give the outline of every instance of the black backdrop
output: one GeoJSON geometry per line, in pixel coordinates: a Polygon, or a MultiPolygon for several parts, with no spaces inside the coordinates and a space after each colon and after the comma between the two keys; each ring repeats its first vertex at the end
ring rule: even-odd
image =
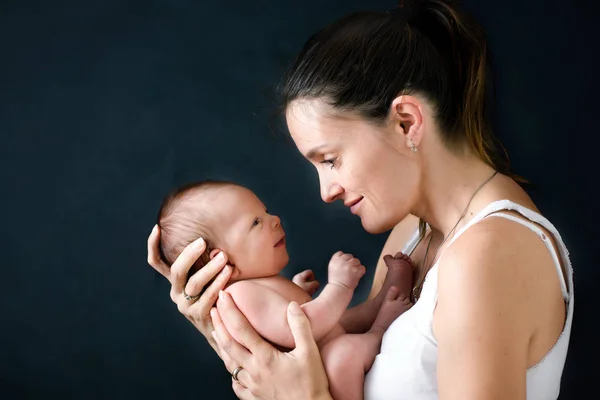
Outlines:
{"type": "MultiPolygon", "coordinates": [[[[320,201],[316,174],[282,135],[270,133],[271,92],[288,62],[310,33],[345,13],[363,8],[386,9],[395,6],[395,1],[269,1],[115,0],[38,2],[3,0],[0,4],[0,176],[2,184],[0,237],[2,274],[0,386],[1,398],[207,398],[234,398],[226,370],[210,348],[170,301],[168,283],[146,265],[146,241],[162,196],[175,185],[207,177],[233,179],[254,189],[270,208],[281,215],[288,233],[291,260],[286,277],[311,266],[325,282],[327,259],[338,249],[355,253],[370,269],[359,288],[354,302],[365,299],[376,260],[387,235],[371,236],[362,231],[359,221],[339,205],[326,205],[320,201]]],[[[514,169],[532,181],[530,192],[543,212],[557,225],[570,249],[576,277],[576,315],[561,399],[578,398],[575,391],[594,390],[600,377],[597,365],[599,332],[595,325],[598,286],[598,258],[591,250],[600,238],[597,227],[599,209],[592,184],[597,184],[597,69],[596,56],[597,16],[588,3],[540,0],[470,1],[465,3],[487,29],[496,64],[499,102],[494,126],[510,153],[514,169]]]]}

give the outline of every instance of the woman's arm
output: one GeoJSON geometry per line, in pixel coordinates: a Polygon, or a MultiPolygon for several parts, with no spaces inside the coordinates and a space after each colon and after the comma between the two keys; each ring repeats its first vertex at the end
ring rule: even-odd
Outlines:
{"type": "Polygon", "coordinates": [[[507,227],[505,221],[484,221],[472,227],[447,249],[440,260],[438,279],[438,302],[434,317],[434,333],[438,341],[438,357],[437,374],[440,399],[481,400],[524,400],[526,396],[526,375],[529,347],[534,330],[535,311],[532,306],[532,298],[537,295],[530,290],[535,286],[536,277],[531,268],[540,258],[533,250],[535,243],[523,233],[507,227]]]}

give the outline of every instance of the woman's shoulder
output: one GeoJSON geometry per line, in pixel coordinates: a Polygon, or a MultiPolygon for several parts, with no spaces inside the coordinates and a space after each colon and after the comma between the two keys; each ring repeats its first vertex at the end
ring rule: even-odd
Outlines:
{"type": "MultiPolygon", "coordinates": [[[[551,224],[537,211],[506,200],[491,203],[484,211],[485,216],[469,226],[452,242],[439,259],[439,281],[440,291],[447,290],[452,291],[467,287],[477,288],[472,295],[479,295],[479,290],[500,296],[512,296],[523,299],[545,280],[556,278],[553,265],[554,261],[546,243],[552,235],[548,228],[552,228],[551,224]],[[460,281],[455,278],[457,276],[463,277],[460,281]]],[[[554,242],[555,248],[559,247],[554,242]]]]}
{"type": "MultiPolygon", "coordinates": [[[[561,302],[566,294],[561,295],[560,282],[552,247],[557,251],[563,245],[552,224],[536,210],[511,202],[500,201],[483,209],[484,217],[467,227],[443,253],[438,263],[437,306],[436,316],[441,323],[477,328],[472,332],[465,330],[461,333],[474,340],[481,337],[494,338],[495,343],[504,343],[506,348],[518,346],[528,347],[532,337],[541,329],[547,329],[558,310],[565,305],[561,302]]],[[[447,338],[447,332],[439,329],[435,332],[447,338]]]]}
{"type": "Polygon", "coordinates": [[[531,234],[518,228],[517,224],[502,218],[487,218],[466,229],[443,253],[438,261],[437,284],[438,308],[436,313],[440,319],[457,318],[453,310],[460,309],[463,325],[477,324],[485,320],[485,326],[490,329],[504,329],[510,326],[519,326],[522,333],[527,336],[534,329],[530,325],[531,307],[525,306],[522,299],[528,298],[535,281],[536,268],[526,268],[540,259],[541,249],[531,250],[534,239],[531,234]]]}
{"type": "Polygon", "coordinates": [[[483,209],[473,223],[469,224],[453,241],[446,251],[444,257],[453,260],[461,260],[459,264],[464,264],[470,260],[477,262],[492,265],[499,262],[503,264],[509,261],[517,263],[522,259],[525,263],[530,256],[537,256],[533,249],[538,248],[542,250],[547,249],[542,240],[544,231],[550,236],[549,228],[553,229],[552,225],[536,208],[524,206],[509,200],[499,200],[491,203],[483,209]]]}

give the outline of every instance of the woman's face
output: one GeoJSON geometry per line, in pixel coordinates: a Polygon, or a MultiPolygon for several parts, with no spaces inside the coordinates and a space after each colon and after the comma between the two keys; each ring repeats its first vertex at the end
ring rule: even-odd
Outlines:
{"type": "Polygon", "coordinates": [[[286,111],[286,118],[289,131],[298,149],[317,169],[322,199],[326,202],[340,200],[349,207],[351,212],[359,216],[364,229],[373,234],[381,233],[393,228],[400,221],[409,214],[417,199],[419,176],[419,170],[415,155],[407,144],[407,139],[400,129],[391,125],[377,126],[353,115],[335,115],[330,107],[318,100],[298,100],[291,103],[286,111]]]}

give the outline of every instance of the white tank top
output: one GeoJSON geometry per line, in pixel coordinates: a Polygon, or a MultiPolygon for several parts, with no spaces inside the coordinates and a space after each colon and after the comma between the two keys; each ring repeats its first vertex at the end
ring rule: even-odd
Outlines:
{"type": "MultiPolygon", "coordinates": [[[[437,287],[438,260],[427,274],[419,301],[409,310],[392,323],[384,335],[380,351],[365,379],[364,392],[364,400],[438,400],[438,395],[436,371],[437,357],[437,342],[433,332],[433,314],[437,299],[437,287]]],[[[567,306],[565,324],[562,333],[553,347],[540,362],[527,370],[526,377],[526,386],[527,400],[549,400],[558,398],[562,374],[566,358],[571,330],[574,304],[573,291],[573,272],[566,247],[555,227],[545,218],[534,211],[508,200],[500,200],[490,204],[478,213],[455,235],[450,244],[472,225],[491,216],[506,218],[529,228],[537,234],[546,245],[554,260],[560,279],[563,297],[567,306]],[[556,242],[558,254],[538,224],[551,232],[556,242]],[[515,210],[527,219],[522,219],[510,214],[497,212],[503,210],[515,210]],[[566,272],[567,283],[564,278],[559,259],[563,262],[566,272]]],[[[417,231],[402,251],[406,254],[410,254],[419,242],[417,231]]]]}

